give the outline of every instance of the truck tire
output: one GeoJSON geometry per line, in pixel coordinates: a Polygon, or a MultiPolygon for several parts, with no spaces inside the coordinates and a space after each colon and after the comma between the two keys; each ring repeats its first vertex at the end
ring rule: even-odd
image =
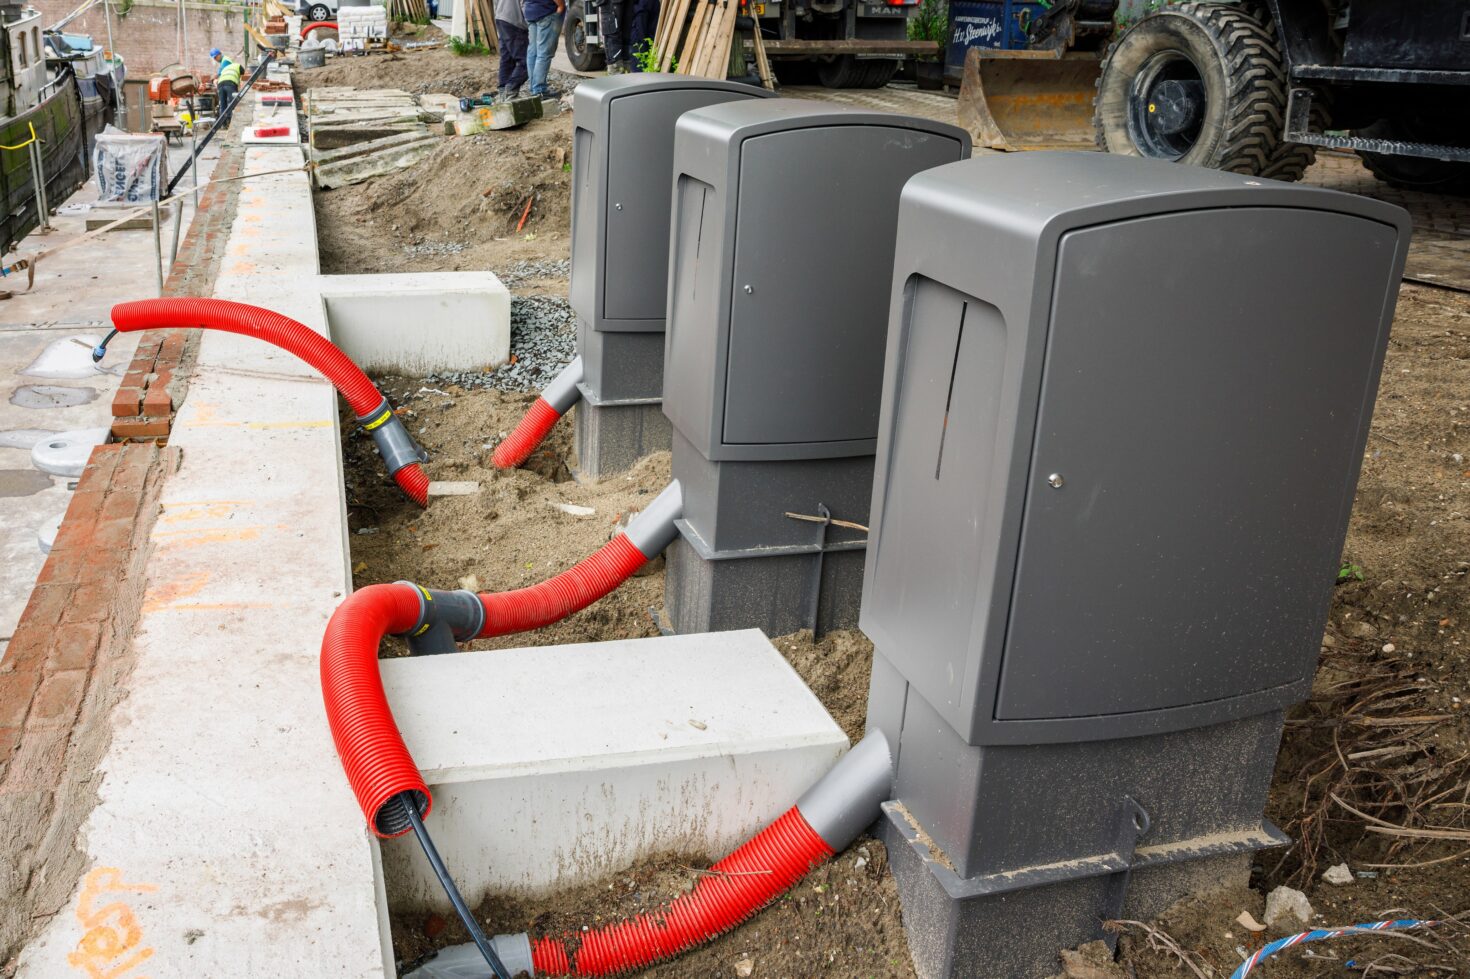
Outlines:
{"type": "Polygon", "coordinates": [[[1108,152],[1166,160],[1259,176],[1280,157],[1285,105],[1284,72],[1279,48],[1261,22],[1236,6],[1188,2],[1172,5],[1142,19],[1113,42],[1105,56],[1097,86],[1094,126],[1098,146],[1108,152]]]}
{"type": "Polygon", "coordinates": [[[866,70],[859,88],[874,89],[883,88],[893,79],[900,66],[900,61],[888,59],[876,59],[863,62],[866,70]]]}
{"type": "MultiPolygon", "coordinates": [[[[1451,195],[1470,195],[1470,163],[1429,158],[1383,154],[1359,151],[1363,164],[1378,180],[1400,188],[1451,195]]],[[[1362,135],[1383,139],[1431,142],[1457,142],[1456,138],[1445,139],[1443,135],[1390,121],[1382,121],[1362,131],[1362,135]]]]}
{"type": "Polygon", "coordinates": [[[857,88],[866,75],[864,63],[850,55],[840,55],[830,60],[819,63],[817,73],[819,82],[826,88],[857,88]]]}
{"type": "Polygon", "coordinates": [[[567,6],[564,30],[564,49],[568,59],[578,72],[589,72],[603,69],[606,63],[605,54],[601,48],[589,45],[586,40],[585,29],[585,8],[583,0],[570,0],[567,6]]]}

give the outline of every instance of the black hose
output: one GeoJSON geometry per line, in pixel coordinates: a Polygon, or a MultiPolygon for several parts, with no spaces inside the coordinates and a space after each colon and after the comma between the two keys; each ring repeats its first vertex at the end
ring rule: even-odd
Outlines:
{"type": "Polygon", "coordinates": [[[117,334],[118,330],[114,327],[106,336],[92,351],[92,358],[95,363],[101,362],[106,353],[106,347],[117,334]]]}
{"type": "Polygon", "coordinates": [[[415,835],[420,843],[429,862],[459,916],[465,925],[472,939],[486,960],[497,979],[511,979],[509,974],[463,899],[432,841],[419,813],[413,792],[403,792],[396,797],[407,815],[415,835]]]}
{"type": "Polygon", "coordinates": [[[190,157],[168,184],[164,196],[171,196],[176,186],[195,163],[199,153],[203,151],[218,130],[224,127],[220,124],[227,120],[226,107],[232,112],[234,106],[252,86],[260,75],[275,58],[274,52],[266,50],[260,63],[250,75],[237,93],[229,107],[218,106],[216,123],[199,143],[190,157]]]}

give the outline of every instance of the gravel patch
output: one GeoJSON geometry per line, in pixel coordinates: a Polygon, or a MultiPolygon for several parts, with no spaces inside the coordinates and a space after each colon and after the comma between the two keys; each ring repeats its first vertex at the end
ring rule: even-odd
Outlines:
{"type": "Polygon", "coordinates": [[[570,259],[542,261],[519,261],[496,274],[507,287],[513,287],[528,281],[551,278],[567,278],[570,273],[570,259]]]}
{"type": "Polygon", "coordinates": [[[575,317],[568,299],[546,296],[512,298],[510,362],[490,372],[453,371],[429,374],[423,380],[426,385],[457,385],[466,389],[495,389],[505,391],[539,391],[551,382],[574,356],[576,335],[575,317]]]}

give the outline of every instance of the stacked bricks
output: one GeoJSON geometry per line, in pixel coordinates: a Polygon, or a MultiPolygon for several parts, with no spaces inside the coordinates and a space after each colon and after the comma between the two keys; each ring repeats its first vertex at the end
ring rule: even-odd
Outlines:
{"type": "Polygon", "coordinates": [[[97,798],[93,774],[110,740],[108,719],[132,659],[130,636],[139,614],[148,540],[155,521],[160,484],[177,465],[177,452],[148,443],[109,443],[95,449],[73,495],[60,530],[0,666],[0,827],[0,867],[0,907],[16,913],[0,913],[0,965],[16,952],[32,922],[59,910],[84,869],[84,858],[73,842],[97,798]]]}
{"type": "Polygon", "coordinates": [[[133,359],[114,397],[111,410],[114,418],[111,431],[115,437],[135,439],[167,437],[170,432],[175,403],[169,387],[183,359],[187,334],[181,330],[150,331],[142,335],[133,359]]]}
{"type": "MultiPolygon", "coordinates": [[[[132,361],[114,398],[112,433],[115,438],[163,440],[169,435],[177,405],[183,400],[187,364],[192,361],[197,342],[196,331],[172,330],[143,332],[132,361]]],[[[224,148],[210,183],[201,191],[199,209],[192,221],[165,284],[165,296],[210,296],[235,214],[240,181],[213,182],[240,175],[244,150],[238,145],[224,148]]]]}

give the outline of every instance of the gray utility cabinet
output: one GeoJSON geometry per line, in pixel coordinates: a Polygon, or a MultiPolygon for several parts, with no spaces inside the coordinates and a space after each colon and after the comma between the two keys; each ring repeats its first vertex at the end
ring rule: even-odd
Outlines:
{"type": "Polygon", "coordinates": [[[1247,870],[1250,852],[1280,838],[1262,815],[1285,708],[1308,694],[1359,473],[1410,231],[1401,208],[1339,193],[1159,162],[1097,154],[1029,153],[959,163],[916,176],[902,194],[861,624],[876,646],[869,725],[884,730],[897,750],[896,794],[881,823],[904,899],[911,947],[921,976],[1028,979],[1056,972],[1055,950],[1099,937],[1101,920],[1150,915],[1189,891],[1247,870]]]}
{"type": "Polygon", "coordinates": [[[663,410],[673,425],[673,474],[685,490],[682,535],[670,551],[665,605],[679,633],[759,626],[769,634],[856,624],[865,532],[790,518],[788,512],[866,523],[882,376],[894,238],[901,187],[915,174],[969,156],[969,138],[955,126],[897,115],[846,109],[810,100],[733,102],[684,114],[677,123],[663,410]]]}
{"type": "Polygon", "coordinates": [[[645,73],[598,78],[581,83],[574,94],[573,180],[570,297],[578,322],[578,348],[584,371],[575,421],[579,470],[591,476],[622,470],[645,454],[670,448],[670,427],[659,409],[663,382],[663,353],[675,122],[684,112],[717,104],[770,97],[770,92],[747,85],[671,74],[645,73]]]}

